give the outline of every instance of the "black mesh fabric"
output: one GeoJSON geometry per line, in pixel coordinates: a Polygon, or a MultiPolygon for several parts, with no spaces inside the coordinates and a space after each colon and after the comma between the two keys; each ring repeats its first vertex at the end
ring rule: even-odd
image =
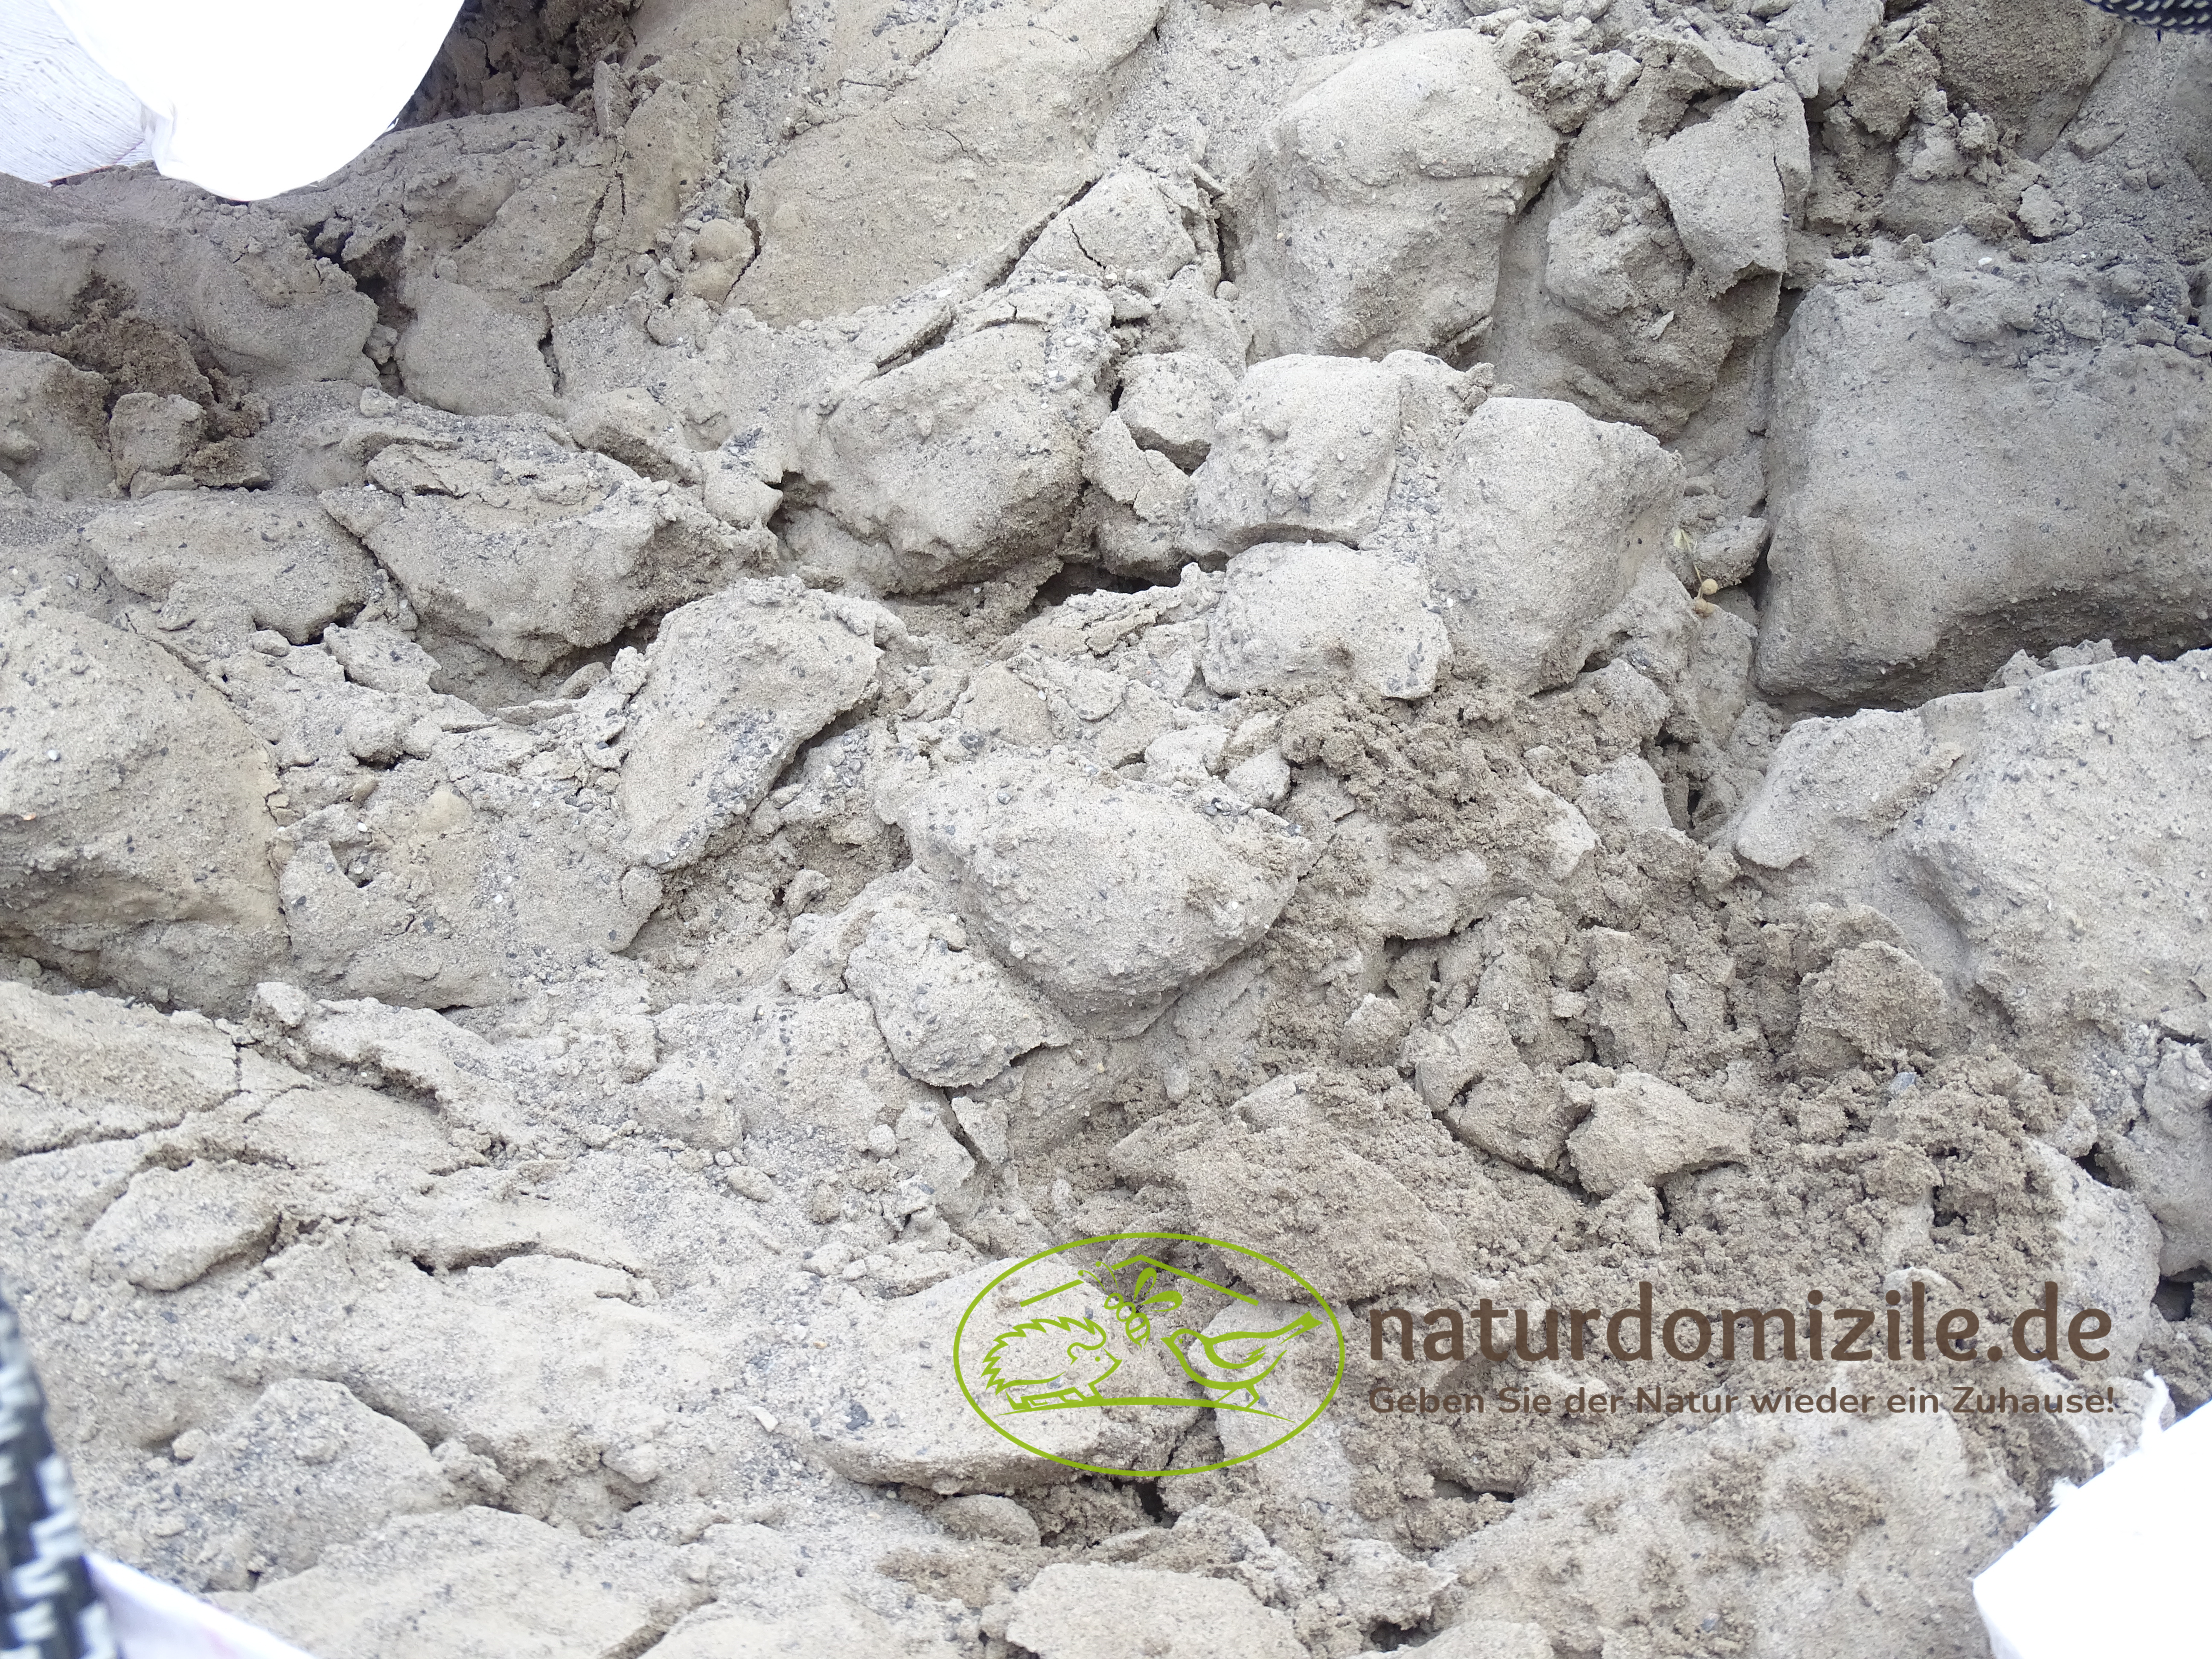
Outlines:
{"type": "Polygon", "coordinates": [[[115,1659],[118,1651],[105,1608],[99,1603],[88,1577],[73,1489],[65,1466],[52,1444],[45,1423],[44,1400],[18,1322],[4,1300],[0,1300],[0,1539],[4,1540],[4,1577],[0,1577],[0,1659],[115,1659]]]}
{"type": "Polygon", "coordinates": [[[2179,32],[2202,32],[2212,30],[2212,0],[2087,0],[2101,10],[2161,30],[2179,32]]]}

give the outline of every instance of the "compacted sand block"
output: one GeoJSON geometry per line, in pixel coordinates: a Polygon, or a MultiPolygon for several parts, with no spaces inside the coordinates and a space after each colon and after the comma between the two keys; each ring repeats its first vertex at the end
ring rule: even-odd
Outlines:
{"type": "Polygon", "coordinates": [[[471,0],[398,127],[314,185],[239,204],[139,166],[0,196],[0,1279],[38,1360],[94,1547],[334,1659],[1362,1655],[1423,1643],[1441,1659],[1984,1654],[1972,1577],[2136,1438],[2146,1411],[2212,1395],[2212,56],[2066,0],[1363,4],[471,0]]]}

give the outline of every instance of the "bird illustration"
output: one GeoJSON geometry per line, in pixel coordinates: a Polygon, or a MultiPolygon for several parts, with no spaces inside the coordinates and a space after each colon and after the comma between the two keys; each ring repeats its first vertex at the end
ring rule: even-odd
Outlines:
{"type": "Polygon", "coordinates": [[[1051,1317],[1023,1322],[997,1334],[984,1356],[981,1370],[988,1387],[1008,1401],[1012,1411],[1030,1411],[1098,1400],[1098,1386],[1121,1365],[1120,1358],[1109,1352],[1108,1333],[1088,1318],[1051,1317]]]}
{"type": "Polygon", "coordinates": [[[2212,30],[2212,0],[2088,0],[2088,3],[2112,15],[2163,31],[2193,33],[2212,30]]]}
{"type": "Polygon", "coordinates": [[[1155,1291],[1152,1288],[1163,1265],[1144,1258],[1133,1258],[1114,1267],[1096,1267],[1082,1276],[1103,1292],[1108,1308],[1122,1323],[1133,1346],[1142,1347],[1150,1340],[1152,1316],[1167,1314],[1182,1306],[1182,1294],[1171,1288],[1155,1291]],[[1114,1273],[1133,1264],[1141,1265],[1135,1282],[1126,1297],[1117,1291],[1114,1273]]]}
{"type": "Polygon", "coordinates": [[[1243,1394],[1248,1407],[1259,1410],[1256,1385],[1273,1372],[1293,1341],[1321,1323],[1316,1316],[1307,1312],[1280,1328],[1260,1332],[1229,1332],[1209,1337],[1191,1328],[1171,1331],[1164,1340],[1187,1376],[1215,1397],[1215,1404],[1227,1404],[1235,1395],[1243,1394]],[[1202,1353],[1193,1355],[1193,1339],[1202,1353]]]}

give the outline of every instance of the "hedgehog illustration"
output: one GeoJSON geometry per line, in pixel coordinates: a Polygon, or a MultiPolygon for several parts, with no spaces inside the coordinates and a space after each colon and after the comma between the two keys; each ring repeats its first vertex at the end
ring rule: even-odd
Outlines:
{"type": "Polygon", "coordinates": [[[1098,1386],[1121,1366],[1121,1359],[1109,1352],[1108,1333],[1090,1318],[1048,1317],[1021,1323],[997,1334],[983,1358],[981,1370],[988,1387],[1007,1400],[1014,1411],[1034,1410],[1097,1399],[1098,1386]]]}

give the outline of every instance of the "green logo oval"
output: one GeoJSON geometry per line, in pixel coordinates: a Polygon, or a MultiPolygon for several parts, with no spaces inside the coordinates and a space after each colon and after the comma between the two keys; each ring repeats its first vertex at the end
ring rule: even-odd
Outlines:
{"type": "Polygon", "coordinates": [[[1346,1364],[1345,1338],[1334,1311],[1308,1280],[1277,1259],[1229,1242],[1181,1233],[1130,1232],[1078,1240],[1035,1255],[998,1274],[967,1304],[954,1334],[954,1370],[964,1399],[994,1431],[1033,1454],[1088,1473],[1149,1479],[1206,1472],[1248,1462],[1290,1441],[1319,1418],[1339,1390],[1346,1364]],[[1161,1468],[1209,1409],[1225,1455],[1214,1462],[1161,1468]]]}

